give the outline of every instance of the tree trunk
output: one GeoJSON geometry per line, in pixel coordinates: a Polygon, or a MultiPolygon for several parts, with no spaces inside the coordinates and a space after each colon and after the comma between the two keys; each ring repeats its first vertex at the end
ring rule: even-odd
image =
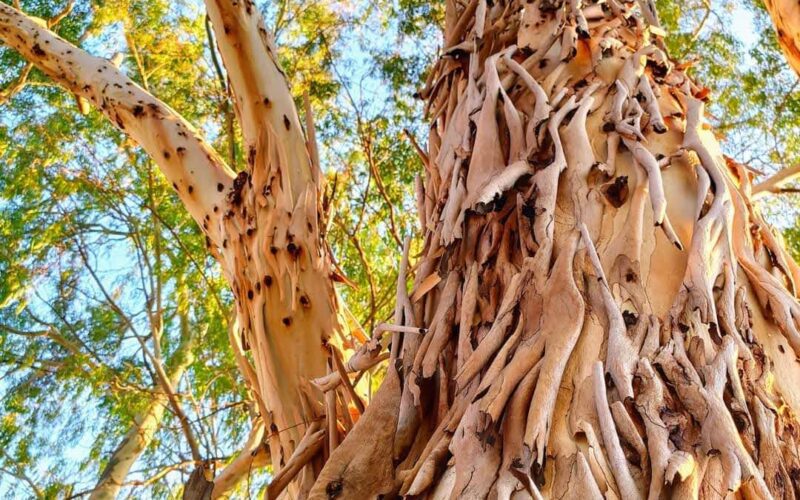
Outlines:
{"type": "MultiPolygon", "coordinates": [[[[236,298],[237,323],[242,326],[234,341],[245,350],[252,348],[255,368],[244,373],[255,392],[266,427],[273,469],[278,473],[290,459],[308,428],[314,428],[324,413],[323,395],[307,381],[326,375],[328,368],[328,344],[336,328],[336,299],[331,278],[332,265],[319,228],[319,168],[311,121],[308,125],[311,142],[307,142],[284,77],[259,14],[253,3],[207,0],[207,9],[230,80],[247,153],[247,170],[236,175],[180,115],[133,82],[109,62],[93,56],[63,40],[43,26],[7,4],[0,4],[0,40],[16,50],[59,84],[92,104],[147,151],[173,186],[184,205],[203,230],[211,253],[217,258],[236,298]]],[[[306,470],[294,492],[308,491],[313,481],[313,470],[304,464],[298,470],[306,470]]],[[[240,366],[250,368],[245,358],[239,355],[240,366]]],[[[331,435],[339,435],[338,427],[332,426],[331,435]]]]}
{"type": "MultiPolygon", "coordinates": [[[[131,468],[142,453],[150,444],[156,432],[159,428],[165,412],[169,404],[169,400],[166,392],[159,388],[146,408],[134,418],[133,425],[114,451],[108,461],[95,487],[90,496],[91,500],[111,500],[116,499],[131,468]]],[[[171,385],[176,386],[193,360],[191,352],[191,343],[185,343],[177,349],[183,356],[180,362],[173,368],[170,374],[171,385]]]]}
{"type": "Polygon", "coordinates": [[[424,257],[418,265],[413,303],[404,301],[400,325],[427,328],[427,334],[399,333],[392,342],[397,357],[376,399],[321,472],[311,498],[369,498],[377,494],[459,498],[512,497],[722,498],[729,492],[753,498],[793,498],[800,493],[796,412],[800,407],[798,268],[750,203],[751,172],[724,156],[703,118],[709,91],[694,84],[681,65],[666,56],[653,4],[538,0],[525,4],[473,0],[465,5],[447,2],[445,46],[421,93],[431,122],[424,188],[419,204],[425,237],[424,257]]]}
{"type": "Polygon", "coordinates": [[[412,294],[405,289],[408,250],[400,272],[397,303],[387,378],[360,420],[340,443],[349,414],[336,410],[351,394],[348,375],[382,359],[378,334],[344,364],[328,346],[336,324],[329,258],[318,227],[319,168],[312,139],[306,142],[271,44],[252,2],[206,1],[231,83],[248,156],[248,170],[235,177],[198,137],[186,134],[180,117],[101,62],[79,51],[0,3],[0,37],[76,94],[88,98],[152,154],[204,231],[234,291],[241,330],[232,342],[253,349],[254,369],[236,353],[265,416],[275,475],[267,496],[273,498],[303,470],[291,493],[316,498],[371,498],[378,495],[481,497],[721,497],[730,492],[753,498],[795,497],[800,471],[796,452],[800,339],[799,269],[750,203],[750,171],[722,155],[703,117],[708,90],[694,85],[682,66],[666,56],[653,2],[584,4],[579,0],[446,3],[445,47],[421,93],[431,122],[425,180],[418,199],[425,243],[412,294]],[[320,472],[306,465],[319,455],[328,460],[320,472]],[[324,397],[306,382],[312,378],[324,397]]]}
{"type": "MultiPolygon", "coordinates": [[[[174,391],[195,359],[193,351],[197,335],[189,323],[188,297],[185,285],[179,286],[178,314],[180,325],[180,342],[170,357],[170,363],[165,368],[160,356],[152,361],[163,364],[158,367],[168,381],[168,388],[160,379],[154,380],[155,384],[151,401],[147,405],[134,419],[132,426],[109,458],[90,496],[90,500],[113,500],[117,497],[132,466],[150,444],[161,425],[165,412],[171,403],[180,404],[177,400],[171,401],[171,395],[174,399],[174,391]]],[[[158,329],[163,326],[163,317],[159,316],[154,319],[158,329]]],[[[161,337],[160,333],[154,336],[154,344],[158,343],[161,337]]]]}

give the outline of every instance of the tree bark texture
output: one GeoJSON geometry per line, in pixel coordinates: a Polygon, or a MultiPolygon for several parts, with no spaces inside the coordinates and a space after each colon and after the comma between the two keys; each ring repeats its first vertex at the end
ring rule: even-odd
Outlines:
{"type": "Polygon", "coordinates": [[[796,412],[800,406],[800,305],[797,300],[800,271],[751,203],[751,171],[722,154],[703,113],[709,90],[694,84],[683,65],[666,55],[653,2],[561,0],[446,2],[445,45],[422,89],[430,131],[424,177],[416,190],[425,250],[415,266],[414,288],[407,291],[408,245],[400,268],[394,324],[384,326],[345,360],[339,356],[330,260],[318,223],[319,168],[314,142],[306,140],[268,35],[252,1],[207,0],[208,11],[230,79],[247,154],[248,170],[234,176],[178,115],[101,61],[67,44],[6,5],[0,4],[0,38],[73,92],[90,100],[154,157],[206,234],[236,297],[239,329],[231,335],[238,362],[262,409],[275,475],[267,497],[360,498],[397,495],[433,498],[717,498],[732,494],[749,498],[794,498],[800,486],[796,412]],[[360,407],[349,376],[390,356],[384,384],[355,425],[347,406],[360,407]],[[243,353],[252,349],[252,367],[243,353]]]}
{"type": "Polygon", "coordinates": [[[772,19],[778,42],[788,62],[795,72],[800,74],[800,7],[797,3],[784,0],[765,0],[764,4],[766,7],[772,19]]]}
{"type": "Polygon", "coordinates": [[[326,464],[312,492],[312,498],[367,498],[378,494],[436,498],[722,498],[730,493],[749,498],[793,498],[800,493],[796,412],[800,407],[797,266],[751,204],[751,171],[722,154],[703,113],[709,90],[695,85],[681,64],[667,56],[653,3],[644,0],[638,3],[537,0],[528,3],[475,0],[462,4],[448,1],[443,49],[421,93],[431,125],[424,181],[417,198],[426,245],[411,295],[401,291],[399,325],[425,329],[426,333],[396,333],[388,378],[373,404],[326,464]],[[376,446],[361,446],[368,435],[376,446]]]}

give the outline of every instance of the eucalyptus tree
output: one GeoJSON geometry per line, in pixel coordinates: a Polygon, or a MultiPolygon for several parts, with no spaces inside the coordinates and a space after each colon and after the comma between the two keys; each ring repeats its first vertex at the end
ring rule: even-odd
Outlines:
{"type": "MultiPolygon", "coordinates": [[[[168,497],[198,464],[218,475],[215,494],[262,488],[267,451],[262,441],[264,428],[250,391],[237,379],[229,343],[227,312],[231,302],[204,247],[201,233],[169,192],[172,187],[133,143],[87,109],[88,101],[64,92],[13,51],[2,51],[4,119],[0,147],[4,168],[0,179],[3,219],[0,264],[4,277],[0,300],[4,419],[1,494],[46,495],[66,489],[100,498],[131,494],[168,497]],[[184,343],[184,323],[178,321],[178,277],[189,291],[190,343],[184,343]],[[160,346],[165,363],[160,374],[138,340],[139,336],[153,355],[160,346]],[[92,369],[74,369],[89,359],[92,369]],[[68,362],[63,357],[66,342],[70,348],[68,362]],[[152,325],[164,331],[152,337],[152,325]]],[[[214,51],[214,36],[204,10],[185,4],[133,1],[109,3],[22,2],[27,12],[68,39],[104,54],[144,88],[156,93],[209,133],[230,164],[240,167],[243,160],[228,99],[226,76],[214,51]]],[[[334,180],[325,200],[329,211],[339,214],[329,229],[331,240],[347,260],[351,248],[364,254],[372,267],[393,262],[393,243],[371,233],[382,216],[403,194],[397,184],[384,185],[380,193],[375,188],[389,163],[395,169],[411,159],[408,148],[389,148],[392,125],[368,113],[357,99],[344,104],[362,117],[362,137],[345,138],[337,152],[348,166],[340,181],[334,180]],[[350,195],[362,200],[359,220],[344,220],[350,195]]],[[[338,87],[325,69],[336,52],[339,25],[343,22],[325,3],[273,4],[270,27],[281,36],[286,49],[305,54],[301,60],[284,61],[288,75],[302,75],[302,86],[318,109],[338,87]]],[[[364,309],[358,307],[358,294],[369,288],[356,263],[342,262],[343,271],[361,288],[342,290],[352,303],[346,319],[355,327],[375,321],[388,308],[387,292],[367,299],[364,309]]],[[[318,114],[333,127],[344,118],[331,112],[318,114]]],[[[367,272],[377,285],[391,278],[380,272],[367,272]]]]}
{"type": "MultiPolygon", "coordinates": [[[[97,115],[83,115],[73,96],[58,89],[37,70],[11,52],[3,52],[4,103],[14,114],[5,114],[2,126],[2,257],[2,310],[0,316],[3,376],[2,391],[3,495],[50,497],[65,490],[77,494],[92,491],[99,499],[142,490],[158,496],[173,490],[180,471],[193,468],[197,454],[212,467],[223,469],[247,442],[251,405],[246,391],[242,390],[228,345],[227,319],[230,302],[193,224],[173,198],[155,165],[122,135],[110,129],[97,115]]],[[[171,33],[159,29],[169,10],[166,3],[153,2],[118,12],[116,8],[41,2],[33,8],[40,22],[73,39],[91,38],[116,22],[123,41],[112,44],[125,51],[129,71],[197,119],[217,108],[216,86],[202,86],[195,81],[206,42],[204,25],[179,16],[171,33]],[[186,84],[207,98],[195,101],[184,89],[186,84]],[[177,73],[187,77],[182,81],[168,76],[177,73]],[[200,37],[196,44],[187,35],[200,37]]],[[[241,480],[250,471],[244,468],[232,479],[241,480]]]]}
{"type": "MultiPolygon", "coordinates": [[[[253,2],[207,0],[206,5],[233,94],[245,169],[237,174],[185,119],[105,59],[91,56],[12,7],[0,5],[0,38],[60,85],[89,102],[145,150],[162,171],[203,233],[232,291],[238,328],[231,337],[235,356],[264,423],[274,473],[266,495],[360,498],[384,495],[561,497],[565,494],[622,497],[715,497],[730,492],[757,497],[793,497],[797,490],[796,417],[800,396],[793,382],[800,380],[797,286],[800,270],[751,203],[753,171],[722,154],[703,111],[711,92],[688,77],[688,65],[669,58],[653,2],[579,2],[445,2],[443,18],[443,47],[419,93],[430,125],[426,147],[418,149],[426,174],[417,184],[417,210],[424,246],[412,266],[408,239],[399,268],[393,321],[378,325],[370,338],[345,335],[338,322],[339,303],[332,284],[340,279],[324,237],[321,168],[310,107],[301,122],[269,34],[253,2]],[[389,357],[386,378],[366,410],[351,377],[389,357]]],[[[213,491],[217,486],[202,477],[191,487],[213,491]]]]}

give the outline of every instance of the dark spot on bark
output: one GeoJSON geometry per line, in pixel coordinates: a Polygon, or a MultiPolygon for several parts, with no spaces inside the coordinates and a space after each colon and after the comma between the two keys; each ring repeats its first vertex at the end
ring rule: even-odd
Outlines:
{"type": "Polygon", "coordinates": [[[184,156],[186,151],[186,148],[184,147],[178,147],[177,150],[176,150],[179,156],[184,156]]]}
{"type": "Polygon", "coordinates": [[[792,480],[793,484],[798,485],[800,484],[800,468],[796,467],[792,467],[791,471],[789,473],[792,480]]]}
{"type": "Polygon", "coordinates": [[[246,172],[240,172],[235,179],[231,190],[228,194],[228,199],[231,205],[237,206],[241,204],[242,200],[242,191],[245,185],[249,180],[249,174],[246,172]]]}
{"type": "Polygon", "coordinates": [[[248,152],[248,160],[247,160],[249,165],[253,166],[255,162],[256,152],[256,150],[254,146],[250,146],[248,152]]]}
{"type": "Polygon", "coordinates": [[[778,350],[782,353],[785,353],[785,349],[783,345],[779,344],[778,346],[778,350]]]}
{"type": "Polygon", "coordinates": [[[179,188],[177,184],[173,182],[172,184],[173,188],[177,191],[179,191],[179,188]]]}
{"type": "Polygon", "coordinates": [[[603,125],[602,130],[607,133],[613,132],[615,129],[615,124],[611,122],[605,122],[603,125]]]}
{"type": "Polygon", "coordinates": [[[681,431],[680,427],[676,426],[670,429],[669,438],[675,447],[680,450],[684,449],[683,442],[684,444],[684,438],[681,431]]]}
{"type": "Polygon", "coordinates": [[[301,248],[296,244],[292,242],[290,242],[287,246],[287,250],[289,253],[293,258],[297,258],[300,254],[301,252],[301,248]]]}
{"type": "Polygon", "coordinates": [[[305,308],[311,307],[310,306],[310,300],[307,295],[303,294],[304,295],[301,295],[299,300],[301,305],[305,308]]]}
{"type": "Polygon", "coordinates": [[[271,254],[275,255],[278,252],[278,248],[274,246],[270,246],[270,250],[271,254]]]}
{"type": "Polygon", "coordinates": [[[591,188],[599,184],[604,184],[608,182],[611,178],[605,170],[600,162],[594,162],[590,168],[587,178],[587,183],[591,188]]]}
{"type": "Polygon", "coordinates": [[[618,176],[611,182],[603,186],[602,191],[609,203],[615,208],[619,208],[624,204],[628,197],[629,193],[628,180],[628,176],[618,176]]]}
{"type": "Polygon", "coordinates": [[[731,411],[731,414],[734,421],[736,427],[739,432],[745,431],[749,426],[749,422],[743,412],[739,411],[731,411]]]}
{"type": "Polygon", "coordinates": [[[258,281],[255,283],[256,293],[260,293],[262,286],[260,281],[258,281]]]}
{"type": "Polygon", "coordinates": [[[286,326],[290,326],[292,322],[292,318],[290,317],[285,317],[282,319],[282,323],[286,326]]]}
{"type": "Polygon", "coordinates": [[[575,47],[573,47],[570,51],[568,55],[565,59],[565,61],[570,61],[576,57],[577,53],[577,48],[575,47]]]}
{"type": "Polygon", "coordinates": [[[46,54],[44,50],[40,47],[38,43],[37,43],[33,45],[32,50],[35,55],[39,57],[44,57],[46,54]]]}
{"type": "Polygon", "coordinates": [[[561,8],[563,4],[563,0],[543,0],[540,4],[540,10],[543,12],[553,12],[561,8]]]}
{"type": "Polygon", "coordinates": [[[774,477],[774,481],[776,485],[781,492],[783,492],[785,488],[785,483],[782,475],[780,472],[776,472],[775,476],[774,477]]]}
{"type": "Polygon", "coordinates": [[[625,274],[625,278],[627,282],[632,282],[637,281],[638,277],[636,273],[630,270],[625,274]]]}
{"type": "Polygon", "coordinates": [[[630,311],[627,311],[627,310],[622,313],[623,317],[626,327],[631,327],[636,325],[638,321],[638,318],[636,314],[630,311]]]}
{"type": "Polygon", "coordinates": [[[263,280],[266,287],[270,287],[272,285],[273,279],[271,276],[267,275],[265,275],[263,280]]]}
{"type": "Polygon", "coordinates": [[[291,123],[289,119],[285,114],[283,117],[283,119],[284,125],[287,131],[290,130],[291,123]]]}
{"type": "Polygon", "coordinates": [[[190,194],[194,191],[192,190],[194,189],[192,185],[189,185],[188,187],[188,191],[190,194]]]}
{"type": "Polygon", "coordinates": [[[252,300],[254,298],[254,294],[253,290],[248,290],[247,295],[249,300],[252,300]]]}
{"type": "Polygon", "coordinates": [[[214,205],[212,211],[213,209],[213,212],[217,213],[219,209],[216,205],[214,205]]]}
{"type": "Polygon", "coordinates": [[[222,244],[223,248],[227,248],[228,240],[226,239],[224,239],[222,244]]]}
{"type": "Polygon", "coordinates": [[[132,110],[134,117],[141,117],[144,113],[144,107],[140,105],[135,105],[132,110]]]}
{"type": "Polygon", "coordinates": [[[218,192],[222,192],[224,189],[224,185],[222,183],[218,183],[217,186],[217,190],[218,192]]]}
{"type": "Polygon", "coordinates": [[[271,108],[271,102],[269,98],[268,97],[264,97],[263,102],[264,105],[269,108],[270,106],[271,108]]]}
{"type": "Polygon", "coordinates": [[[533,220],[537,214],[534,206],[532,202],[534,200],[529,200],[529,202],[522,204],[521,211],[522,215],[529,219],[529,220],[533,220]]]}
{"type": "Polygon", "coordinates": [[[338,480],[330,481],[326,486],[326,493],[329,499],[333,499],[337,497],[342,493],[343,489],[343,485],[342,481],[338,480]]]}
{"type": "Polygon", "coordinates": [[[170,159],[171,156],[169,152],[164,150],[163,155],[165,159],[170,159]]]}
{"type": "Polygon", "coordinates": [[[646,66],[650,68],[653,76],[656,81],[660,80],[664,78],[669,72],[669,68],[665,64],[657,62],[651,60],[647,60],[646,66]]]}

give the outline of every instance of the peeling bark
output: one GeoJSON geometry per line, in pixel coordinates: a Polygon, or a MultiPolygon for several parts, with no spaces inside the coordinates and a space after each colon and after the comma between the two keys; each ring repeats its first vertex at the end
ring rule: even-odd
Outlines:
{"type": "MultiPolygon", "coordinates": [[[[418,267],[423,273],[413,299],[420,313],[409,319],[423,334],[397,329],[393,341],[403,386],[395,444],[395,493],[424,497],[573,498],[576,491],[593,498],[685,498],[732,494],[755,498],[789,497],[797,491],[796,416],[800,401],[793,386],[800,373],[784,344],[800,355],[800,312],[796,298],[796,266],[751,205],[750,172],[722,155],[704,120],[705,95],[666,53],[652,2],[594,4],[545,0],[493,3],[478,0],[465,4],[447,2],[446,46],[421,92],[431,122],[422,207],[425,245],[418,267]]],[[[341,446],[357,441],[358,428],[379,425],[369,410],[341,446]]],[[[343,469],[338,457],[332,456],[322,471],[343,469]]]]}

